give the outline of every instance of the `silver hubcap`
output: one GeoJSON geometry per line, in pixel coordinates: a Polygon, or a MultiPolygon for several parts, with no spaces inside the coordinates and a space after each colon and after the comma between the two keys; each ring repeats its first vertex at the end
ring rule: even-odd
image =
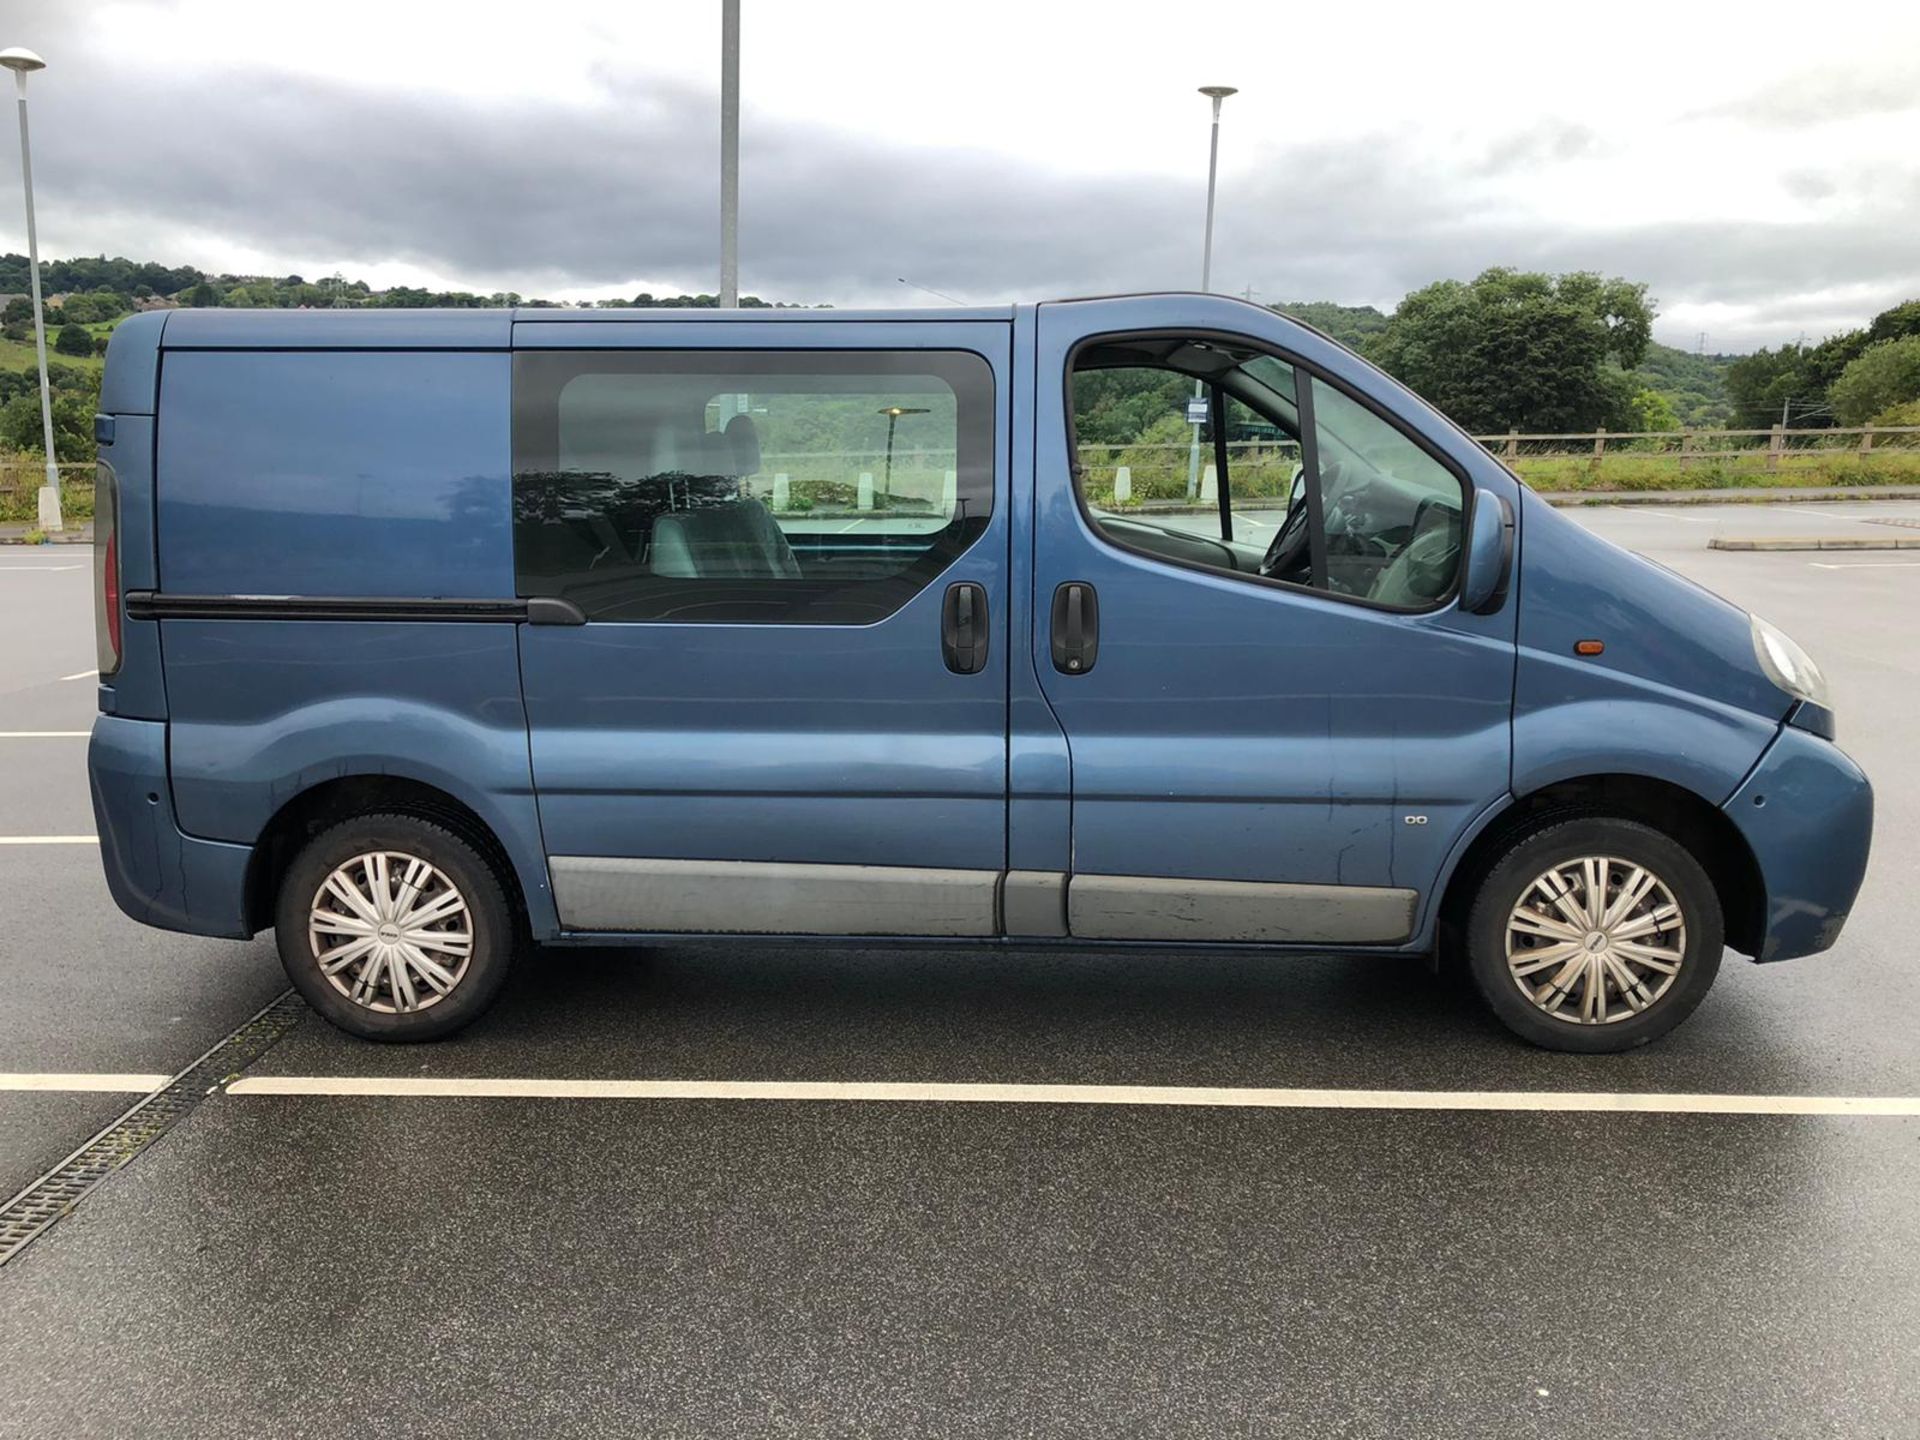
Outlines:
{"type": "Polygon", "coordinates": [[[1506,961],[1515,985],[1539,1010],[1561,1021],[1580,1024],[1612,1024],[1649,1009],[1675,984],[1686,947],[1684,916],[1669,887],[1649,869],[1614,857],[1587,856],[1557,865],[1532,880],[1509,915],[1506,938],[1506,961]]]}
{"type": "Polygon", "coordinates": [[[322,974],[334,988],[356,1004],[384,1013],[410,1013],[431,1007],[452,992],[468,970],[473,942],[471,916],[464,897],[442,871],[423,859],[396,852],[372,852],[354,857],[333,870],[314,894],[309,917],[309,942],[322,974]]]}

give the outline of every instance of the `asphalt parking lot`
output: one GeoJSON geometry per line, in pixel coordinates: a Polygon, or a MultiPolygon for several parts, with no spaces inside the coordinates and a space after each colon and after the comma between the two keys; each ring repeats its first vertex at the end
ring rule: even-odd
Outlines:
{"type": "MultiPolygon", "coordinates": [[[[365,1046],[307,1016],[245,1070],[311,1093],[321,1079],[545,1081],[543,1096],[217,1092],[0,1270],[0,1435],[834,1434],[839,1435],[1902,1436],[1920,1433],[1920,1117],[1786,1114],[1797,1097],[1920,1096],[1919,983],[1906,900],[1919,893],[1920,553],[1727,553],[1704,548],[1712,535],[1871,532],[1880,520],[1920,518],[1920,502],[1583,510],[1575,518],[1779,622],[1828,668],[1845,745],[1876,781],[1874,865],[1841,943],[1830,955],[1763,968],[1732,959],[1700,1012],[1666,1041],[1625,1057],[1552,1056],[1513,1042],[1453,980],[1382,960],[943,950],[677,948],[532,956],[491,1015],[457,1039],[419,1049],[365,1046]],[[567,1081],[930,1082],[1513,1092],[1540,1100],[1502,1111],[1062,1103],[567,1097],[567,1081]],[[1568,1093],[1774,1096],[1779,1114],[1564,1112],[1547,1107],[1568,1093]]],[[[83,739],[93,711],[90,567],[85,549],[0,549],[0,976],[0,1070],[127,1076],[126,1092],[0,1090],[0,1193],[23,1186],[285,989],[269,938],[243,944],[167,935],[125,921],[107,896],[90,836],[83,739]]]]}

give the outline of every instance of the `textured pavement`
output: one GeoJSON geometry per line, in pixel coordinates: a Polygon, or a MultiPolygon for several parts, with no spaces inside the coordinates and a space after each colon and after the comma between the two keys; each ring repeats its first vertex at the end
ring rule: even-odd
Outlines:
{"type": "MultiPolygon", "coordinates": [[[[1171,1110],[1042,1106],[268,1097],[217,1094],[0,1272],[0,1435],[756,1435],[1903,1436],[1920,1432],[1920,1119],[1171,1110]]],[[[1755,525],[1747,506],[1570,512],[1782,624],[1833,677],[1842,741],[1876,780],[1875,863],[1843,941],[1831,955],[1762,968],[1731,957],[1702,1010],[1668,1040],[1625,1057],[1556,1057],[1513,1043],[1453,980],[1390,961],[1094,952],[707,946],[532,956],[490,1017],[456,1040],[426,1048],[364,1047],[307,1018],[249,1073],[963,1080],[1392,1088],[1920,1095],[1919,987],[1906,904],[1920,889],[1920,797],[1912,751],[1920,682],[1920,557],[1708,552],[1720,524],[1755,525]]],[[[89,847],[0,847],[0,1069],[177,1070],[281,988],[271,947],[165,936],[114,912],[89,847]]],[[[29,616],[0,614],[0,729],[86,727],[92,687],[57,678],[92,664],[85,574],[4,578],[38,597],[29,616]]],[[[83,741],[1,741],[0,834],[46,833],[85,820],[83,741]]],[[[19,1182],[123,1108],[128,1097],[0,1095],[0,1185],[19,1182]]],[[[1818,506],[1838,528],[1920,505],[1818,506]]],[[[1765,524],[1813,524],[1782,506],[1765,524]]]]}

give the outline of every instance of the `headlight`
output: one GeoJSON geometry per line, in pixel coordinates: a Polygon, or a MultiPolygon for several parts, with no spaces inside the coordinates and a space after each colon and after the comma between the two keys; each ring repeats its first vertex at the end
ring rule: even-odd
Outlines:
{"type": "Polygon", "coordinates": [[[1782,690],[1795,697],[1823,707],[1830,703],[1826,679],[1813,659],[1795,642],[1783,632],[1763,619],[1750,615],[1752,638],[1756,657],[1768,677],[1782,690]]]}

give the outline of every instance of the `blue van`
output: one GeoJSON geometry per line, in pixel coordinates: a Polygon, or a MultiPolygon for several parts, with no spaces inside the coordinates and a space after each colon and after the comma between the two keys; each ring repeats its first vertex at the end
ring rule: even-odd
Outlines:
{"type": "Polygon", "coordinates": [[[1831,947],[1863,878],[1872,827],[1869,783],[1837,747],[1821,672],[1780,630],[1564,519],[1432,408],[1341,346],[1266,309],[1217,296],[1166,294],[996,308],[902,311],[152,312],[117,329],[103,382],[96,540],[100,689],[89,763],[103,862],[117,904],[151,926],[242,939],[272,926],[292,984],[329,1021],[373,1040],[444,1036],[483,1012],[524,947],[754,937],[1459,955],[1494,1013],[1527,1041],[1568,1051],[1621,1051],[1667,1032],[1703,999],[1727,945],[1765,962],[1831,947]]]}

